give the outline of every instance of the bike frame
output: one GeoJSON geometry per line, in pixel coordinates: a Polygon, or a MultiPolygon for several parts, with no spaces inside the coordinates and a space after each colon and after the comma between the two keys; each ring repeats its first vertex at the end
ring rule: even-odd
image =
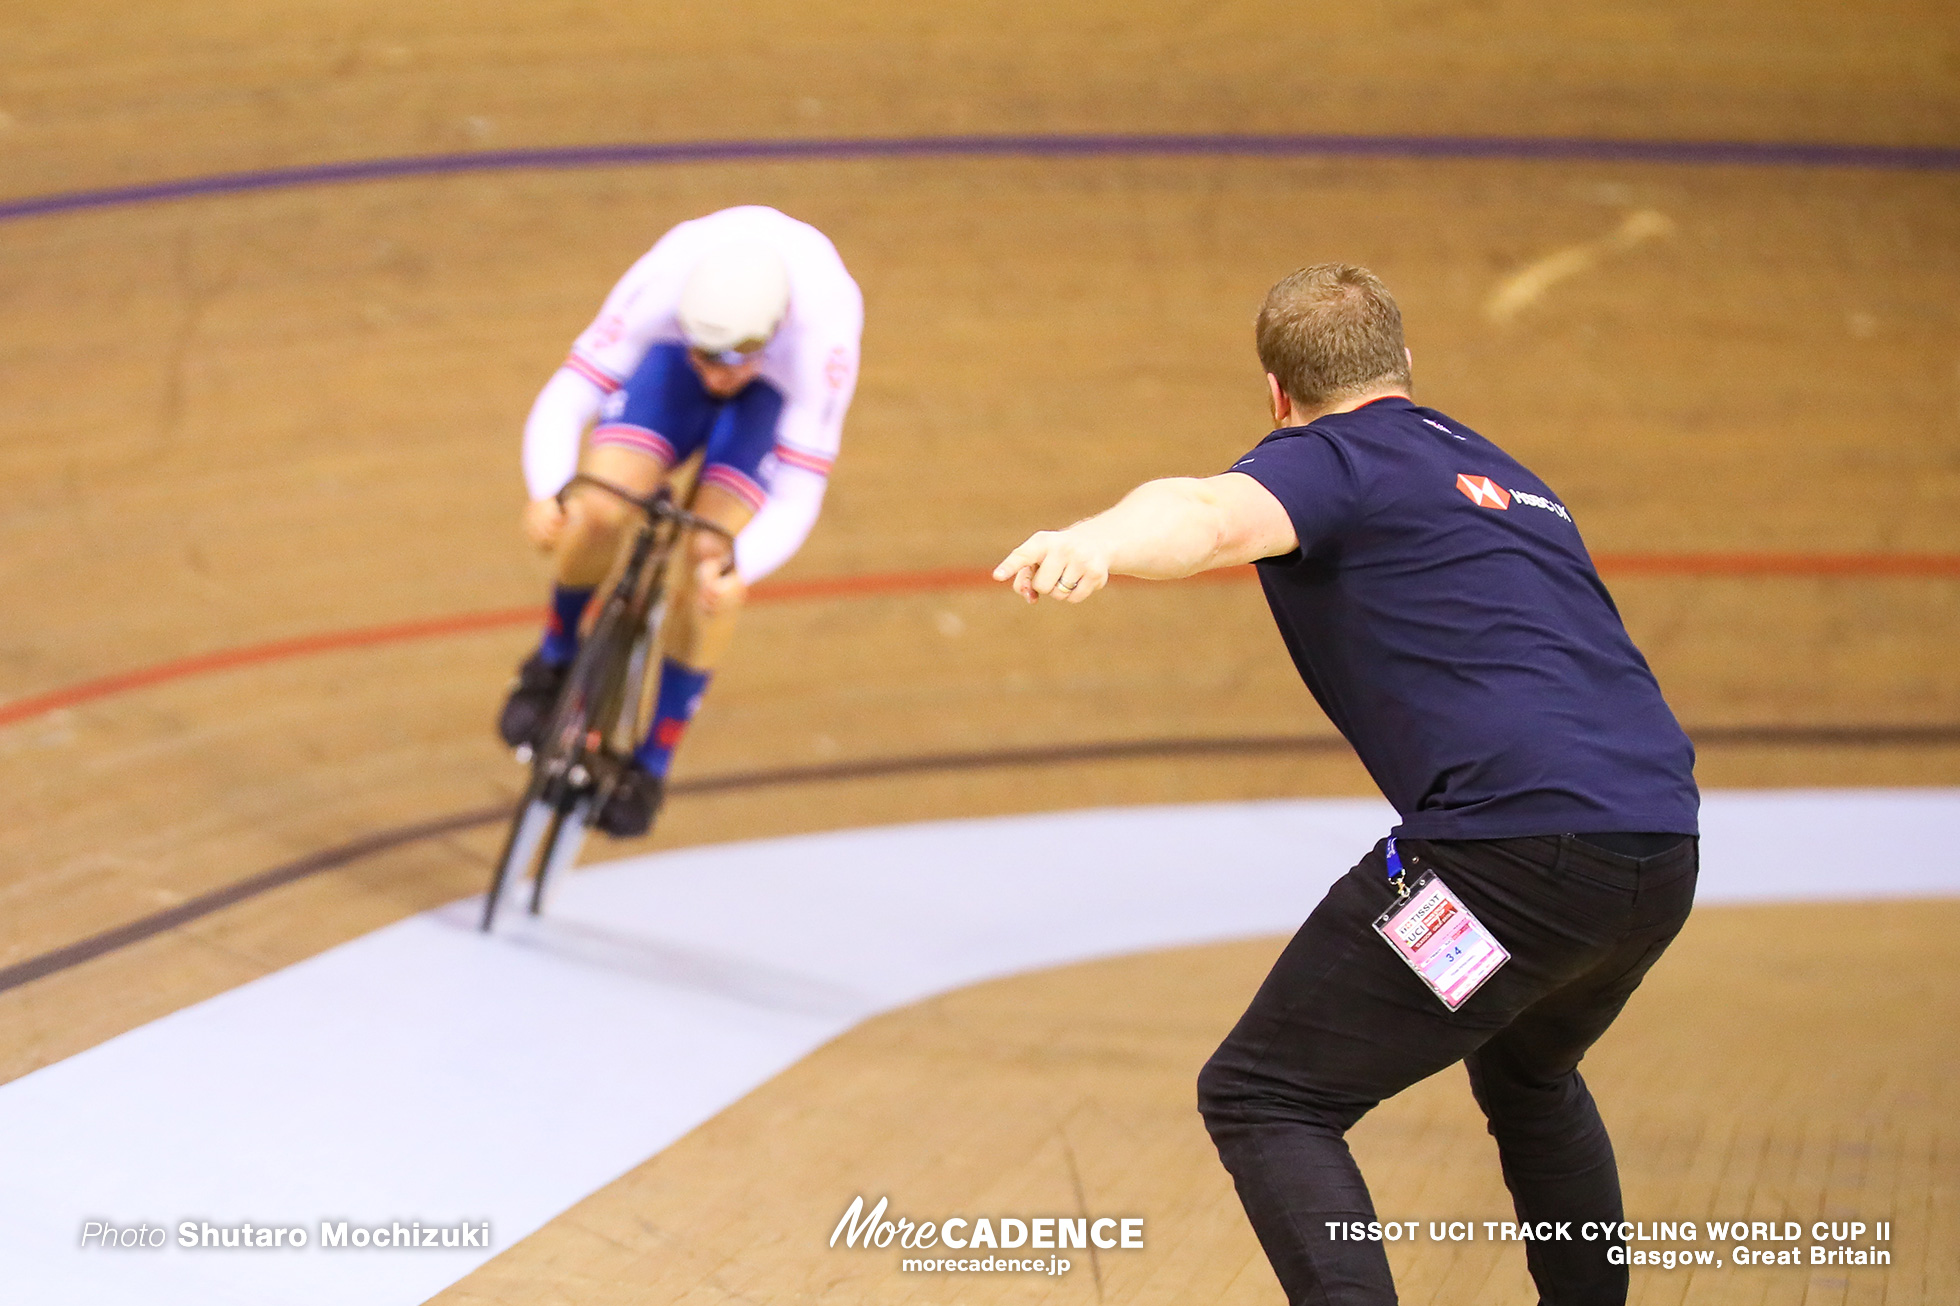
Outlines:
{"type": "Polygon", "coordinates": [[[481,929],[491,931],[504,888],[514,873],[519,877],[535,871],[528,912],[540,914],[547,885],[576,858],[594,814],[603,807],[636,745],[638,719],[664,609],[664,585],[673,550],[686,531],[706,529],[733,541],[728,530],[675,504],[667,486],[644,498],[602,479],[579,473],[560,495],[581,484],[619,498],[639,510],[640,518],[626,551],[626,559],[571,667],[541,741],[526,759],[532,766],[530,784],[516,812],[487,895],[481,929]]]}

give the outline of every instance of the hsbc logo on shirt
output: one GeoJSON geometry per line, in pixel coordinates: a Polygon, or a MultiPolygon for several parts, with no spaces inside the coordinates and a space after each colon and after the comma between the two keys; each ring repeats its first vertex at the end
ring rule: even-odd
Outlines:
{"type": "Polygon", "coordinates": [[[1572,519],[1564,506],[1551,499],[1533,493],[1521,491],[1512,492],[1497,484],[1487,476],[1462,473],[1457,476],[1456,488],[1478,506],[1502,511],[1508,509],[1513,501],[1549,511],[1569,523],[1572,519]]]}
{"type": "Polygon", "coordinates": [[[1477,505],[1507,511],[1512,497],[1510,493],[1486,476],[1474,476],[1467,474],[1458,474],[1456,488],[1477,505]]]}

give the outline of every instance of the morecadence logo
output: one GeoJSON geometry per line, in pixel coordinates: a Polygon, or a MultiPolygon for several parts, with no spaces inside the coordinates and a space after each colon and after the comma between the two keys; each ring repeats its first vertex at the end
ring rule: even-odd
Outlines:
{"type": "Polygon", "coordinates": [[[1066,1275],[1072,1262],[1058,1255],[999,1255],[1010,1251],[1027,1253],[1081,1250],[1094,1257],[1097,1250],[1118,1251],[1142,1250],[1145,1245],[1145,1220],[1137,1216],[981,1215],[956,1214],[925,1220],[891,1215],[889,1197],[882,1197],[867,1210],[865,1198],[858,1194],[844,1212],[830,1236],[829,1246],[869,1250],[895,1247],[910,1251],[940,1250],[941,1256],[904,1258],[899,1269],[910,1272],[1012,1272],[1066,1275]]]}

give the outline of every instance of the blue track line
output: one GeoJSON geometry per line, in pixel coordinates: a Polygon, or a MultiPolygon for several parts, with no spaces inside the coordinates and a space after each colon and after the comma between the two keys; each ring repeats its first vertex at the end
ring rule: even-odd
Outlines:
{"type": "Polygon", "coordinates": [[[751,161],[780,162],[894,158],[1017,157],[1228,157],[1571,161],[1933,171],[1960,171],[1960,147],[1716,141],[1623,140],[1553,137],[1366,136],[1299,134],[1092,134],[1084,135],[969,135],[889,138],[742,140],[597,145],[424,155],[225,173],[155,183],[77,191],[0,202],[0,221],[209,196],[424,176],[554,169],[751,161]]]}

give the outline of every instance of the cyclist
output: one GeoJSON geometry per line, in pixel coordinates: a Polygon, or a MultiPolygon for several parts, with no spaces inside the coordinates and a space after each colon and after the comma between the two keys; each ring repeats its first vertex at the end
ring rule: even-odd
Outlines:
{"type": "Polygon", "coordinates": [[[530,498],[522,517],[529,540],[554,557],[554,586],[544,640],[523,664],[499,718],[499,734],[511,746],[536,743],[577,649],[581,617],[637,510],[584,484],[559,497],[578,470],[637,494],[651,494],[691,454],[703,454],[692,510],[735,534],[731,569],[728,542],[705,531],[694,533],[662,630],[662,665],[650,730],[594,824],[615,837],[644,834],[660,805],[673,752],[702,697],[751,585],[789,559],[807,538],[820,508],[856,379],[863,312],[861,294],[830,241],[816,229],[768,207],[744,205],[679,224],[628,270],[536,399],[524,429],[523,466],[530,498]]]}

